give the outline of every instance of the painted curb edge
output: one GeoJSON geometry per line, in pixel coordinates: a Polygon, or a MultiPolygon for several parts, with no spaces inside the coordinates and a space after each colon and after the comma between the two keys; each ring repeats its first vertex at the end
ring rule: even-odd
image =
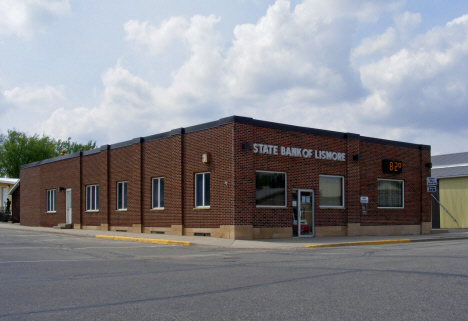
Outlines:
{"type": "Polygon", "coordinates": [[[177,245],[190,246],[191,242],[184,241],[164,240],[160,239],[142,238],[129,237],[117,236],[99,235],[96,235],[95,238],[110,239],[114,240],[127,241],[139,242],[148,243],[160,244],[169,245],[177,245]]]}

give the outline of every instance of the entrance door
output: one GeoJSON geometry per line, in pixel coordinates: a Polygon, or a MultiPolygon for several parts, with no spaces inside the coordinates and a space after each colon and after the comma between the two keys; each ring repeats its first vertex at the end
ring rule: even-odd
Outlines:
{"type": "Polygon", "coordinates": [[[5,204],[7,199],[8,193],[8,188],[6,187],[2,187],[0,192],[1,196],[1,199],[0,210],[4,210],[6,205],[5,204]]]}
{"type": "Polygon", "coordinates": [[[314,208],[313,204],[314,196],[314,190],[293,190],[293,207],[293,236],[314,236],[314,208]]]}
{"type": "Polygon", "coordinates": [[[67,189],[66,192],[66,222],[67,224],[71,224],[72,222],[72,198],[71,189],[67,189]]]}

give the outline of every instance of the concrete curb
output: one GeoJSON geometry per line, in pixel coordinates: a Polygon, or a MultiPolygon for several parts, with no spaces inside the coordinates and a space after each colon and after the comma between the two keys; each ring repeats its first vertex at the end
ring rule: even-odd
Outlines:
{"type": "Polygon", "coordinates": [[[468,239],[468,237],[465,237],[461,236],[459,237],[440,237],[432,239],[414,239],[410,241],[413,242],[423,242],[440,241],[444,241],[457,240],[468,239]]]}
{"type": "Polygon", "coordinates": [[[118,236],[100,235],[96,235],[95,238],[108,239],[124,241],[142,242],[145,243],[161,244],[168,245],[177,245],[190,246],[192,242],[182,241],[166,240],[158,239],[142,238],[128,237],[118,236]]]}
{"type": "Polygon", "coordinates": [[[333,243],[328,243],[308,245],[304,246],[307,248],[336,247],[349,246],[377,245],[388,244],[406,243],[427,242],[442,241],[459,240],[468,239],[468,237],[440,237],[436,238],[414,239],[404,239],[390,240],[368,241],[351,242],[333,243]]]}
{"type": "Polygon", "coordinates": [[[0,223],[0,229],[18,230],[40,233],[49,233],[67,235],[78,237],[87,237],[114,240],[141,242],[168,245],[197,246],[210,246],[224,248],[277,250],[292,249],[304,249],[340,247],[407,243],[426,242],[464,240],[468,240],[468,229],[464,229],[442,237],[441,234],[408,236],[404,239],[399,238],[391,239],[391,237],[362,237],[364,238],[356,237],[318,238],[314,240],[304,240],[292,239],[288,242],[283,239],[264,241],[256,240],[237,240],[201,237],[179,236],[160,236],[156,239],[154,234],[144,234],[128,233],[128,236],[121,236],[121,232],[73,229],[55,229],[43,227],[36,227],[22,226],[18,224],[4,223],[0,223]]]}
{"type": "Polygon", "coordinates": [[[309,248],[330,247],[351,246],[372,245],[392,244],[399,243],[409,243],[412,241],[408,239],[400,239],[398,240],[391,240],[369,241],[353,242],[333,243],[317,244],[311,245],[307,245],[304,247],[309,248]]]}

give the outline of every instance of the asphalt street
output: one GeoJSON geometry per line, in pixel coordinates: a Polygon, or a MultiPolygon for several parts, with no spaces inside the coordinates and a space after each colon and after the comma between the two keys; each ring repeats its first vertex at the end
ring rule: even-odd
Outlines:
{"type": "Polygon", "coordinates": [[[0,230],[0,320],[240,320],[468,320],[468,240],[460,240],[352,247],[301,249],[229,249],[216,247],[165,245],[128,242],[67,235],[8,230],[0,230]]]}

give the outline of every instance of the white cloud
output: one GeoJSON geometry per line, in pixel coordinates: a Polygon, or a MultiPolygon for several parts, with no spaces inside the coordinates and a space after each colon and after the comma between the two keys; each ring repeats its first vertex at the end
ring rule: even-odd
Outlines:
{"type": "MultiPolygon", "coordinates": [[[[99,138],[98,144],[113,143],[212,120],[233,114],[297,125],[341,131],[349,131],[368,136],[430,144],[434,135],[459,142],[465,127],[463,120],[467,119],[468,86],[466,61],[468,57],[468,16],[463,16],[423,34],[415,34],[422,19],[421,14],[407,12],[401,1],[389,3],[385,1],[337,1],[305,0],[293,9],[287,0],[277,0],[256,23],[238,25],[234,28],[232,42],[222,39],[217,29],[221,19],[216,15],[168,18],[157,25],[132,19],[124,24],[125,39],[156,59],[173,54],[174,46],[185,51],[188,58],[173,69],[164,85],[153,83],[144,76],[120,62],[102,74],[101,101],[94,106],[64,107],[55,110],[50,118],[42,124],[42,129],[59,138],[83,136],[86,140],[99,138]],[[363,25],[369,26],[379,22],[383,15],[387,24],[379,35],[370,30],[360,41],[354,38],[363,25]]],[[[32,92],[16,93],[14,89],[4,93],[4,99],[32,105],[32,92]]],[[[63,90],[57,87],[55,97],[51,86],[48,93],[58,101],[63,90]]]]}
{"type": "Polygon", "coordinates": [[[225,78],[227,88],[233,97],[249,97],[254,99],[280,91],[286,91],[296,88],[308,88],[311,99],[317,103],[327,104],[333,101],[337,102],[356,99],[362,95],[363,91],[359,84],[359,74],[351,67],[349,55],[352,39],[352,33],[343,32],[357,28],[357,20],[365,18],[363,14],[358,14],[359,10],[366,6],[355,5],[351,2],[342,2],[346,10],[338,10],[339,6],[331,1],[306,1],[291,11],[289,1],[279,0],[269,8],[265,16],[260,19],[257,24],[246,24],[237,26],[234,31],[235,38],[226,58],[227,72],[225,78]]]}
{"type": "Polygon", "coordinates": [[[124,24],[124,29],[126,33],[126,40],[134,40],[136,44],[148,47],[152,54],[160,54],[175,41],[179,39],[183,39],[184,33],[189,24],[185,18],[179,17],[173,17],[162,22],[159,27],[155,27],[149,24],[149,22],[141,22],[134,20],[130,20],[124,24]]]}
{"type": "Polygon", "coordinates": [[[428,127],[442,131],[451,131],[460,130],[466,127],[463,120],[468,118],[468,111],[466,107],[468,103],[468,80],[466,76],[468,68],[464,62],[468,59],[468,19],[456,19],[445,26],[432,29],[425,34],[414,39],[411,44],[390,56],[383,57],[378,61],[361,66],[361,78],[365,86],[375,93],[382,93],[381,97],[385,97],[385,103],[391,111],[391,114],[382,114],[380,123],[389,126],[409,127],[423,129],[428,127]]]}
{"type": "Polygon", "coordinates": [[[42,31],[57,18],[70,13],[70,7],[69,0],[2,0],[0,3],[0,37],[15,35],[21,38],[29,38],[37,32],[42,31]]]}
{"type": "Polygon", "coordinates": [[[82,107],[71,110],[63,108],[55,111],[50,119],[44,122],[41,128],[54,137],[99,136],[104,139],[103,143],[124,141],[137,136],[143,136],[204,121],[206,113],[222,117],[221,113],[216,112],[213,101],[218,99],[217,94],[223,61],[220,55],[219,36],[214,30],[214,26],[220,20],[214,16],[204,17],[197,15],[186,21],[176,18],[167,20],[159,29],[145,23],[141,24],[137,21],[127,22],[124,27],[127,34],[127,38],[148,49],[151,54],[158,54],[157,49],[169,45],[174,36],[186,42],[191,54],[189,59],[173,73],[170,86],[164,87],[150,84],[123,67],[121,62],[101,75],[104,88],[99,106],[88,108],[82,107]],[[173,34],[174,28],[164,28],[168,24],[174,25],[174,20],[179,22],[180,29],[173,34]],[[73,129],[68,125],[73,122],[73,129]],[[173,33],[168,36],[165,32],[173,33]]]}
{"type": "Polygon", "coordinates": [[[332,116],[337,113],[351,117],[350,106],[366,99],[367,91],[361,86],[358,70],[353,68],[350,59],[353,34],[344,31],[356,29],[359,21],[373,21],[381,9],[373,3],[306,1],[292,10],[288,1],[278,0],[256,24],[238,25],[234,30],[234,39],[228,51],[224,53],[215,26],[221,20],[214,16],[194,16],[189,20],[177,16],[163,21],[157,28],[147,22],[129,21],[124,26],[127,39],[148,50],[152,54],[161,54],[174,41],[183,41],[190,52],[190,58],[172,74],[172,82],[166,87],[150,84],[119,65],[103,75],[104,94],[101,105],[93,109],[91,122],[95,128],[105,128],[107,124],[112,124],[107,131],[113,140],[120,135],[111,128],[126,128],[126,133],[150,134],[149,130],[158,131],[171,129],[160,120],[171,119],[175,127],[186,124],[231,114],[242,114],[265,119],[265,107],[270,110],[268,119],[278,121],[289,121],[308,126],[315,122],[327,124],[323,127],[339,129],[345,123],[332,116]]]}
{"type": "Polygon", "coordinates": [[[136,44],[142,45],[153,54],[159,54],[158,49],[170,44],[172,40],[182,40],[185,44],[190,57],[172,73],[172,82],[168,87],[154,86],[153,90],[155,99],[154,104],[170,114],[177,112],[183,112],[187,116],[200,117],[197,115],[212,109],[213,101],[217,99],[223,65],[221,54],[220,37],[213,27],[221,20],[213,15],[206,16],[195,15],[189,20],[179,17],[172,18],[162,23],[159,28],[146,24],[144,30],[136,26],[143,26],[139,22],[135,21],[125,23],[125,28],[127,35],[127,40],[134,40],[136,44]],[[137,28],[140,32],[134,32],[137,28]]]}
{"type": "Polygon", "coordinates": [[[99,115],[94,108],[90,109],[84,107],[80,107],[72,109],[67,109],[62,107],[54,110],[48,119],[39,124],[38,131],[45,134],[58,139],[67,139],[68,137],[72,137],[74,141],[81,141],[96,140],[96,137],[107,137],[108,135],[107,130],[99,125],[99,115]]]}
{"type": "MultiPolygon", "coordinates": [[[[68,105],[63,87],[53,87],[48,85],[42,88],[22,88],[16,87],[10,90],[6,90],[0,93],[0,112],[3,124],[8,124],[8,127],[14,127],[18,129],[26,131],[32,134],[38,132],[43,133],[44,131],[40,129],[39,124],[40,120],[48,118],[54,110],[68,105]]],[[[3,125],[2,130],[6,129],[3,125]]]]}
{"type": "Polygon", "coordinates": [[[396,31],[394,27],[389,27],[383,34],[362,39],[360,43],[357,47],[352,50],[352,59],[356,59],[362,57],[385,54],[395,48],[397,44],[397,40],[398,36],[396,31]]]}
{"type": "Polygon", "coordinates": [[[52,110],[59,107],[61,104],[65,103],[66,99],[63,92],[64,88],[60,87],[45,86],[44,88],[21,88],[17,87],[11,90],[5,90],[3,93],[4,99],[7,104],[13,105],[17,108],[22,109],[25,111],[30,110],[30,111],[39,107],[44,108],[44,107],[48,110],[52,110]]]}
{"type": "Polygon", "coordinates": [[[407,11],[403,12],[405,13],[398,14],[394,16],[394,20],[397,28],[399,31],[404,33],[410,31],[414,29],[420,24],[422,20],[421,15],[420,13],[411,13],[407,11]]]}
{"type": "Polygon", "coordinates": [[[102,96],[102,101],[100,105],[92,108],[80,107],[72,109],[68,108],[62,108],[55,110],[51,117],[41,125],[41,129],[51,136],[64,138],[69,137],[102,137],[108,142],[117,142],[132,139],[128,135],[132,133],[145,132],[145,126],[154,114],[151,110],[154,110],[154,100],[152,90],[148,83],[138,77],[132,75],[118,64],[115,68],[110,69],[103,73],[102,80],[105,89],[102,96]]]}
{"type": "Polygon", "coordinates": [[[397,51],[411,41],[414,31],[421,22],[421,15],[418,13],[413,14],[406,11],[402,13],[395,13],[393,19],[395,22],[395,26],[390,26],[381,34],[363,38],[358,46],[352,49],[351,59],[354,60],[364,57],[372,57],[372,58],[390,55],[397,51]]]}

